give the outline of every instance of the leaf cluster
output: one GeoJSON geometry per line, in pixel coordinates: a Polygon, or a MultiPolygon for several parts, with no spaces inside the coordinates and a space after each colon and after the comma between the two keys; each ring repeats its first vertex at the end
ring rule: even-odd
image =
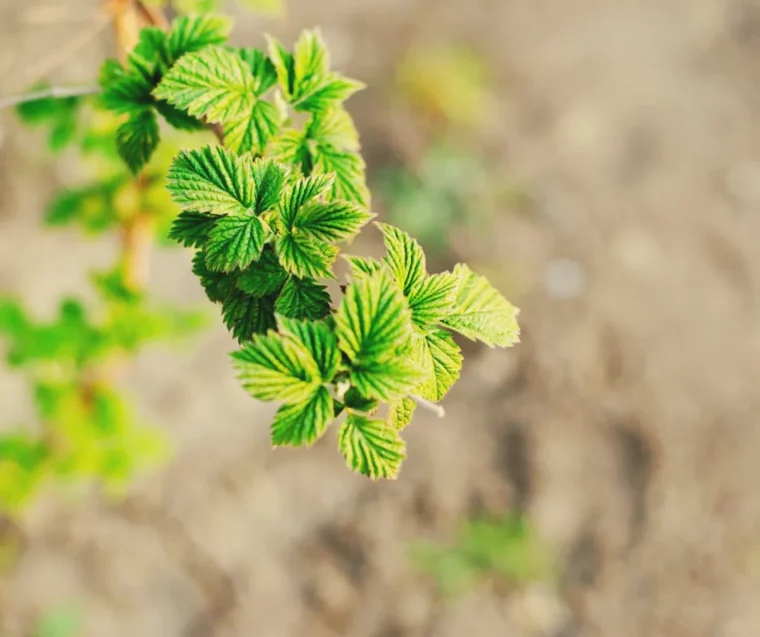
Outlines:
{"type": "Polygon", "coordinates": [[[212,125],[223,132],[223,145],[184,150],[175,156],[168,172],[166,187],[181,211],[172,224],[170,238],[194,250],[193,269],[210,300],[220,305],[223,320],[242,348],[232,355],[242,386],[256,399],[281,403],[271,428],[273,445],[309,446],[322,437],[333,420],[341,418],[337,444],[349,467],[374,479],[396,477],[406,452],[400,432],[409,422],[418,401],[439,402],[457,380],[463,361],[452,331],[491,346],[510,346],[518,340],[517,310],[483,278],[461,263],[450,272],[428,274],[424,252],[416,241],[396,227],[378,223],[387,250],[383,260],[344,256],[351,274],[337,301],[328,289],[342,244],[351,241],[373,217],[356,128],[343,103],[364,85],[330,69],[329,53],[318,30],[304,31],[291,51],[269,36],[266,51],[225,45],[226,21],[215,16],[176,19],[169,35],[147,29],[125,65],[107,61],[102,74],[104,97],[111,108],[126,115],[131,134],[119,143],[123,157],[132,168],[139,171],[157,142],[153,126],[134,122],[153,119],[157,111],[175,126],[177,122],[212,125]]]}

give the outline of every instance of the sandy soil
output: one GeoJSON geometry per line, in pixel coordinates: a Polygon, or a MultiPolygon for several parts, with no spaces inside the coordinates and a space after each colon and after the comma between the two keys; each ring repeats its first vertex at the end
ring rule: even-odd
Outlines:
{"type": "MultiPolygon", "coordinates": [[[[88,636],[412,637],[416,636],[739,637],[760,634],[759,499],[755,492],[759,466],[760,276],[760,3],[749,0],[324,0],[289,0],[292,19],[285,25],[246,18],[235,37],[256,42],[263,27],[286,37],[319,22],[341,66],[373,86],[352,104],[370,160],[405,128],[404,114],[388,110],[381,91],[405,41],[462,38],[486,54],[498,72],[499,103],[482,135],[482,144],[501,153],[505,178],[518,180],[530,195],[524,205],[504,211],[487,237],[457,247],[464,257],[488,271],[522,308],[523,344],[507,352],[470,347],[462,379],[447,401],[447,419],[418,418],[407,434],[410,457],[398,482],[375,485],[347,473],[330,437],[311,451],[269,450],[267,424],[272,410],[247,398],[235,383],[225,355],[231,344],[221,328],[209,332],[185,353],[150,351],[138,359],[126,381],[147,416],[165,426],[178,442],[177,457],[164,471],[141,482],[124,506],[99,501],[47,503],[31,514],[20,561],[0,578],[0,632],[24,636],[35,613],[56,601],[85,600],[88,636]],[[412,571],[403,553],[407,542],[420,534],[446,538],[468,511],[523,508],[557,551],[564,576],[557,598],[531,587],[507,595],[482,588],[452,602],[438,600],[428,580],[412,571]]],[[[36,142],[4,113],[0,122],[0,289],[19,292],[43,312],[60,293],[81,289],[83,267],[108,263],[111,245],[82,241],[73,233],[40,231],[39,220],[45,198],[68,176],[64,166],[47,166],[36,142]]],[[[39,59],[66,41],[79,26],[19,25],[27,3],[1,1],[0,85],[15,91],[27,59],[39,59]]],[[[153,286],[164,299],[202,300],[184,252],[173,251],[155,256],[153,286]]],[[[30,411],[23,381],[3,372],[0,384],[3,423],[17,421],[30,411]]],[[[56,78],[88,80],[109,42],[98,40],[56,78]]]]}

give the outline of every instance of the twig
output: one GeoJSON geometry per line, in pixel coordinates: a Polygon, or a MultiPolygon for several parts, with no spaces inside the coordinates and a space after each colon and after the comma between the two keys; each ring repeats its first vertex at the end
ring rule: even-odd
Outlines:
{"type": "Polygon", "coordinates": [[[149,25],[155,26],[163,30],[167,31],[171,28],[169,22],[160,9],[148,6],[141,0],[135,0],[136,9],[141,18],[149,25]]]}
{"type": "Polygon", "coordinates": [[[435,413],[439,418],[443,418],[445,416],[445,412],[444,408],[440,405],[423,398],[411,394],[410,398],[412,398],[419,406],[435,413]]]}
{"type": "Polygon", "coordinates": [[[69,59],[98,36],[111,21],[112,15],[109,11],[99,15],[95,24],[88,29],[82,31],[65,45],[40,60],[24,73],[24,81],[27,86],[33,85],[43,79],[55,69],[67,63],[69,59]]]}
{"type": "Polygon", "coordinates": [[[6,108],[29,102],[45,99],[61,99],[95,94],[100,92],[100,86],[67,87],[55,86],[23,94],[0,98],[0,110],[6,108]]]}

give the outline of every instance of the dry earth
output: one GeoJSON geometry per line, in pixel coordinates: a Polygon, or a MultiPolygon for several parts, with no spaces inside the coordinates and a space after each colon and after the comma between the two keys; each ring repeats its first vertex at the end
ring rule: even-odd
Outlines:
{"type": "MultiPolygon", "coordinates": [[[[258,41],[264,28],[288,38],[304,26],[320,23],[340,65],[372,86],[352,103],[370,161],[404,136],[406,115],[388,109],[382,91],[405,42],[461,38],[487,55],[498,72],[499,100],[480,142],[503,159],[505,178],[520,180],[531,197],[518,209],[505,210],[486,237],[456,246],[459,253],[491,273],[522,309],[523,344],[508,352],[469,347],[462,380],[448,399],[446,420],[420,416],[408,433],[409,459],[397,483],[373,484],[347,473],[329,438],[308,451],[269,450],[267,425],[272,409],[249,400],[236,385],[225,355],[231,345],[221,328],[209,333],[185,354],[153,351],[138,359],[126,380],[146,415],[165,426],[179,443],[176,459],[167,469],[137,485],[130,506],[110,506],[100,501],[48,503],[32,513],[20,562],[0,579],[0,631],[25,636],[31,616],[55,601],[85,600],[88,637],[293,636],[412,637],[416,636],[747,637],[760,634],[760,502],[756,490],[760,464],[760,306],[760,3],[747,0],[289,0],[291,18],[286,25],[245,18],[235,37],[258,41]],[[462,515],[482,509],[523,508],[558,552],[565,576],[559,600],[533,587],[508,596],[480,588],[453,602],[438,601],[428,580],[412,572],[403,554],[407,541],[421,534],[447,538],[462,515]]],[[[36,137],[17,129],[7,112],[0,118],[0,289],[22,294],[44,312],[61,292],[81,290],[85,266],[108,263],[111,245],[83,241],[73,232],[43,232],[38,224],[46,196],[70,178],[65,166],[46,165],[36,137]]],[[[27,65],[62,46],[81,25],[23,24],[35,3],[0,1],[0,89],[15,92],[27,65]]],[[[162,299],[201,301],[186,253],[174,251],[155,255],[153,286],[162,299]]],[[[5,373],[0,378],[2,422],[16,422],[30,411],[23,381],[5,373]]],[[[105,36],[54,77],[63,81],[88,80],[110,43],[105,36]]],[[[73,15],[94,3],[71,1],[73,15]]]]}

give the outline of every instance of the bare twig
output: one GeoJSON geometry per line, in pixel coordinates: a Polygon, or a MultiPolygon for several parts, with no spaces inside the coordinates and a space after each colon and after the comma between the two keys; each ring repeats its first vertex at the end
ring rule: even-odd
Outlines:
{"type": "Polygon", "coordinates": [[[57,68],[67,63],[69,59],[96,38],[111,21],[113,15],[109,12],[104,12],[99,15],[96,21],[91,27],[80,32],[71,40],[63,46],[50,53],[24,72],[24,82],[26,86],[34,85],[48,75],[57,68]]]}
{"type": "Polygon", "coordinates": [[[23,94],[0,98],[0,110],[6,108],[29,102],[45,99],[59,99],[83,96],[95,94],[100,92],[100,86],[69,87],[55,86],[23,94]]]}
{"type": "Polygon", "coordinates": [[[439,418],[443,418],[445,416],[445,412],[444,408],[440,405],[423,398],[416,396],[410,396],[419,406],[435,413],[439,418]]]}

